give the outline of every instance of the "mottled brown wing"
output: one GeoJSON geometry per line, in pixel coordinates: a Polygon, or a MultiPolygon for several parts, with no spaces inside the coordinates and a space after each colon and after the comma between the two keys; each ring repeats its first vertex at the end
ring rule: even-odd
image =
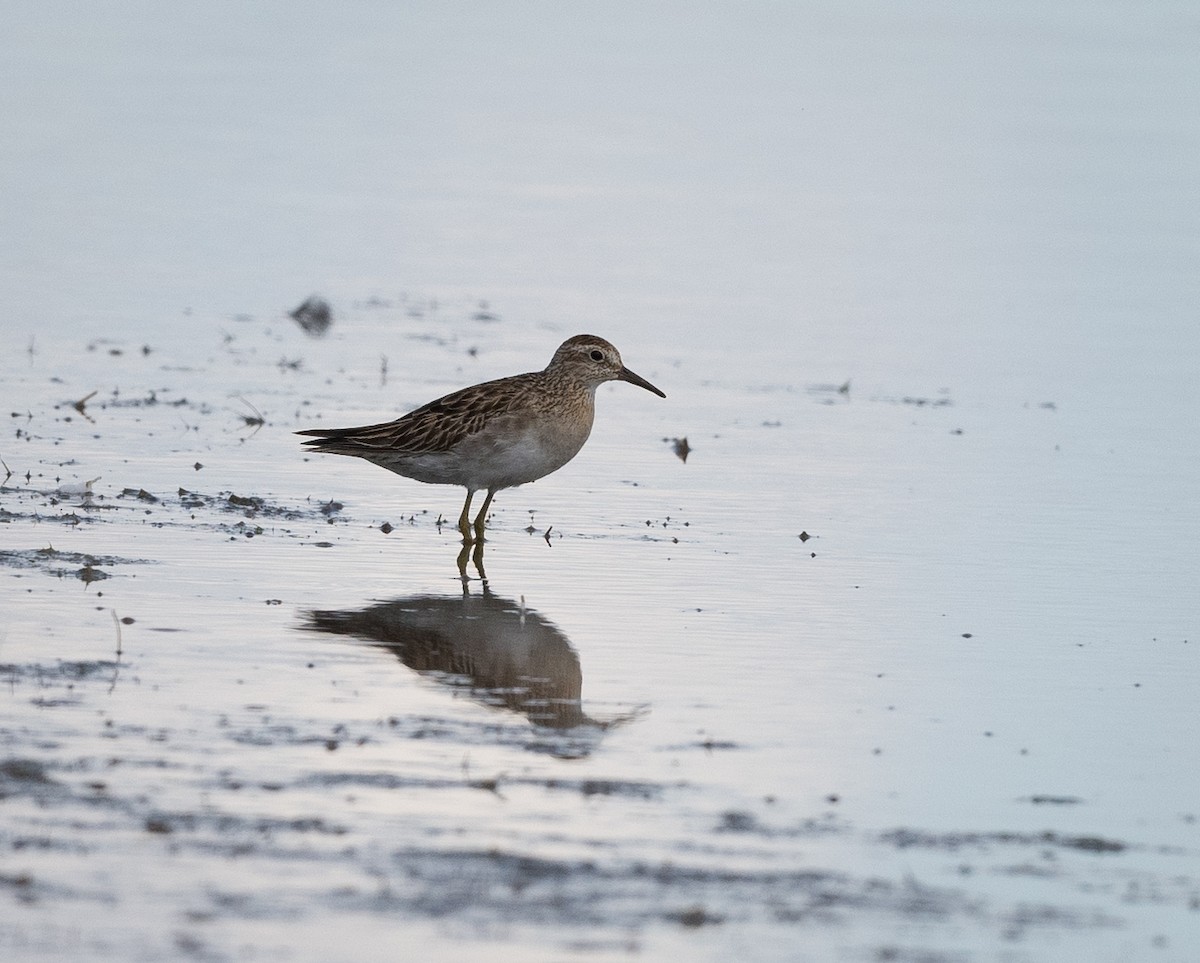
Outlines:
{"type": "Polygon", "coordinates": [[[343,429],[314,429],[296,432],[317,437],[304,443],[313,450],[341,454],[365,455],[376,450],[415,455],[447,451],[463,439],[478,432],[496,415],[523,409],[533,396],[530,390],[536,374],[509,377],[461,389],[429,403],[391,422],[343,429]]]}

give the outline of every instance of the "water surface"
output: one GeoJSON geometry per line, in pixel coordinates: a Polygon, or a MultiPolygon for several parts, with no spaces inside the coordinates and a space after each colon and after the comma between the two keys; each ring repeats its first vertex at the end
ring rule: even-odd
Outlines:
{"type": "Polygon", "coordinates": [[[637,959],[1188,960],[1197,935],[1196,589],[1200,567],[1196,281],[1196,17],[1187,5],[1016,7],[985,14],[944,7],[682,7],[306,8],[173,12],[131,3],[103,16],[24,10],[6,32],[0,175],[8,202],[0,265],[8,316],[0,374],[9,421],[0,509],[0,943],[6,959],[394,959],[399,945],[424,959],[637,959]],[[294,429],[383,420],[461,385],[543,366],[561,340],[584,330],[607,336],[667,400],[616,383],[600,390],[594,437],[562,472],[496,498],[482,579],[462,584],[455,562],[461,492],[403,481],[367,464],[302,453],[294,429]],[[310,337],[285,313],[315,289],[331,300],[335,320],[325,337],[310,337]]]}

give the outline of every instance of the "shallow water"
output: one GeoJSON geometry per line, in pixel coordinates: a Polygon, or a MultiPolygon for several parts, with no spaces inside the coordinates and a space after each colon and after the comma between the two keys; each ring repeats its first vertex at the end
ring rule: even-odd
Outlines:
{"type": "Polygon", "coordinates": [[[1200,477],[1195,299],[1195,18],[1189,8],[1023,9],[970,17],[940,8],[730,12],[642,21],[542,7],[472,15],[348,8],[338,15],[141,18],[74,25],[27,11],[10,32],[3,175],[17,225],[0,247],[10,317],[0,375],[10,422],[0,506],[0,941],[6,959],[396,959],[533,959],[1190,960],[1200,924],[1195,699],[1200,477]],[[496,498],[481,579],[459,580],[456,489],[423,486],[346,459],[302,453],[294,429],[381,420],[461,385],[544,365],[561,339],[585,329],[607,336],[667,400],[621,383],[601,388],[593,439],[562,472],[496,498]],[[334,304],[330,332],[312,338],[285,314],[317,286],[334,304]]]}

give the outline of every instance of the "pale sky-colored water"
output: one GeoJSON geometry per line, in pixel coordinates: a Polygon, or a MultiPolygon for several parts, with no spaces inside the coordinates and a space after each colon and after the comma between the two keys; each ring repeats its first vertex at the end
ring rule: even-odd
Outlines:
{"type": "Polygon", "coordinates": [[[963,348],[1010,329],[1029,337],[1065,328],[1079,345],[1113,338],[1115,321],[1179,338],[1185,305],[1194,298],[1196,69],[1188,39],[1197,28],[1190,5],[1013,5],[985,14],[925,3],[900,11],[859,7],[619,5],[572,13],[538,4],[310,7],[285,4],[162,12],[150,4],[63,17],[35,7],[13,13],[6,48],[4,177],[11,230],[3,252],[6,278],[51,320],[90,300],[103,312],[143,318],[192,305],[230,313],[272,311],[311,286],[355,297],[407,287],[533,299],[545,316],[725,326],[735,320],[775,332],[851,323],[872,335],[929,336],[963,348]]]}
{"type": "Polygon", "coordinates": [[[985,13],[934,3],[909,6],[469,5],[35,8],[10,13],[0,50],[0,278],[10,350],[0,368],[13,433],[5,443],[4,549],[110,555],[112,579],[90,585],[8,565],[0,662],[9,667],[4,756],[40,758],[55,786],[105,781],[114,805],[18,792],[0,810],[10,855],[40,834],[62,843],[44,858],[8,856],[1,941],[168,959],[179,946],[329,959],[353,932],[359,958],[382,958],[398,927],[430,958],[465,959],[496,941],[531,958],[861,958],[1064,959],[1188,959],[1197,883],[1194,679],[1200,552],[1197,357],[1199,16],[1186,4],[1020,5],[985,13]],[[453,538],[431,524],[461,498],[333,458],[303,460],[293,428],[388,418],[456,386],[543,365],[560,339],[586,329],[610,337],[667,400],[621,384],[601,391],[594,438],[563,472],[498,499],[487,566],[495,594],[552,622],[580,661],[584,711],[626,724],[581,734],[587,757],[567,762],[523,716],[486,707],[370,648],[301,630],[306,613],[455,594],[453,538]],[[531,896],[497,903],[483,864],[437,860],[458,849],[545,860],[563,875],[558,916],[531,896]],[[74,695],[45,679],[57,661],[111,658],[112,609],[132,617],[119,681],[81,680],[74,695]],[[72,509],[52,489],[97,477],[106,510],[78,529],[47,520],[72,509]],[[335,304],[331,336],[308,340],[283,313],[315,289],[335,304]],[[262,497],[280,512],[247,540],[223,493],[262,497]],[[149,902],[162,923],[114,924],[112,912],[149,902]],[[722,921],[692,928],[675,918],[698,904],[722,921]],[[530,514],[563,537],[551,546],[524,531],[530,514]],[[847,878],[816,887],[787,875],[836,871],[847,878]],[[695,450],[684,465],[662,441],[681,434],[695,450]],[[696,872],[690,885],[663,884],[664,866],[696,872]],[[88,425],[68,404],[96,389],[88,425]],[[240,395],[267,416],[252,435],[240,395]],[[154,493],[147,516],[123,488],[154,493]],[[315,505],[343,501],[331,525],[315,505]],[[1078,838],[1125,847],[1094,854],[1078,838]],[[499,322],[472,320],[482,299],[499,322]],[[78,824],[118,826],[104,839],[78,824]]]}

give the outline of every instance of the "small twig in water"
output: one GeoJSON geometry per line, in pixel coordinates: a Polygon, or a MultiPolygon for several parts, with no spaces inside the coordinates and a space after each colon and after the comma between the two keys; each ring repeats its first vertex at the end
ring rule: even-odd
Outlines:
{"type": "Polygon", "coordinates": [[[116,630],[117,640],[113,675],[108,693],[110,694],[114,691],[119,673],[120,661],[122,653],[122,637],[120,620],[114,608],[110,609],[116,630]]]}
{"type": "Polygon", "coordinates": [[[74,409],[80,414],[87,418],[91,421],[92,420],[85,410],[88,401],[98,393],[98,390],[94,390],[82,398],[73,403],[74,409]]]}
{"type": "Polygon", "coordinates": [[[241,401],[254,412],[254,416],[240,415],[247,426],[262,426],[265,422],[264,418],[260,410],[240,394],[237,399],[241,401]]]}
{"type": "Polygon", "coordinates": [[[246,427],[253,427],[254,431],[247,437],[253,437],[261,427],[265,424],[265,420],[261,412],[250,402],[243,396],[239,395],[237,398],[254,412],[254,416],[240,415],[246,427]]]}

